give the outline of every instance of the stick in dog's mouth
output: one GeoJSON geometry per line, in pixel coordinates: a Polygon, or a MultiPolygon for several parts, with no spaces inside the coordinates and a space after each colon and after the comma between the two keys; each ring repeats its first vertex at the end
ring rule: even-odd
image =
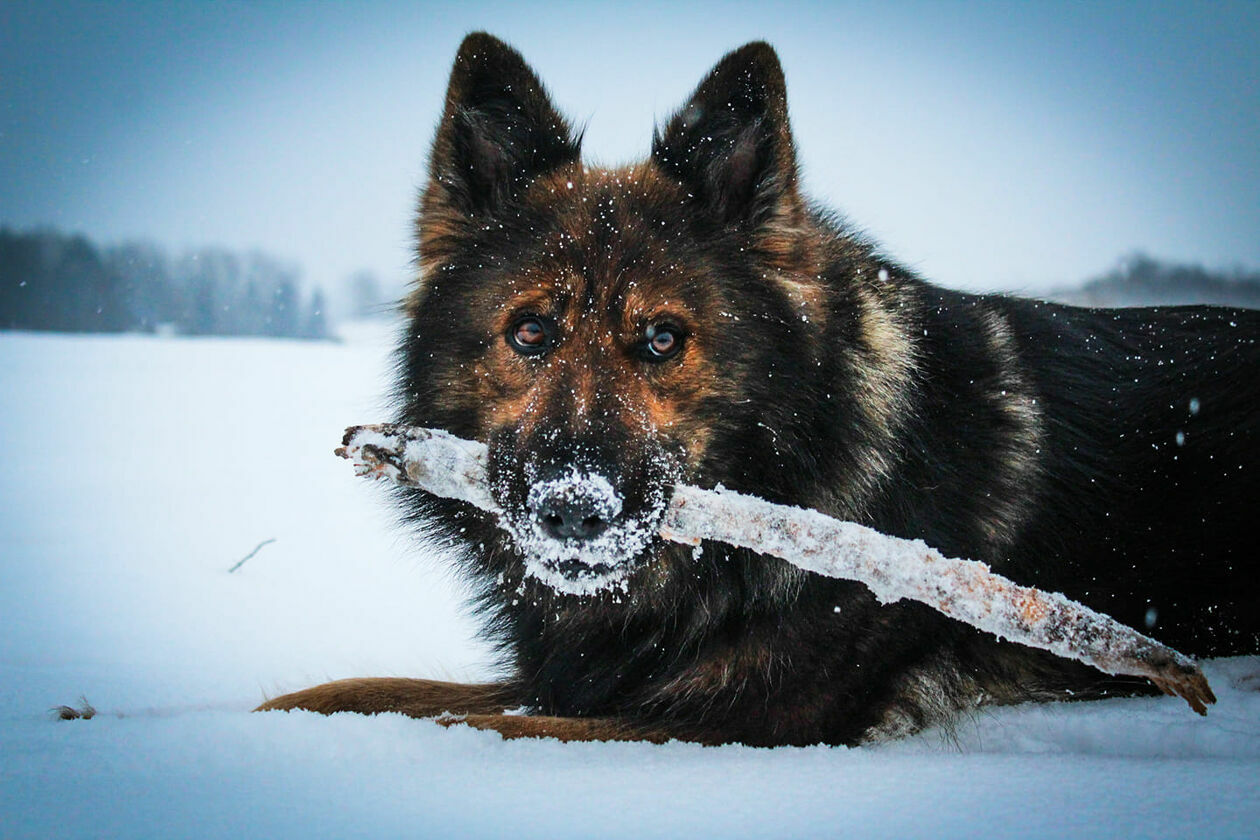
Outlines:
{"type": "MultiPolygon", "coordinates": [[[[883,604],[907,598],[919,601],[953,618],[1002,638],[1090,664],[1105,673],[1146,677],[1167,694],[1181,696],[1200,715],[1216,700],[1206,679],[1192,659],[1103,614],[1058,594],[1019,585],[993,572],[983,563],[946,557],[921,541],[891,537],[859,524],[839,521],[816,511],[776,504],[720,488],[711,491],[678,484],[659,522],[658,534],[669,541],[695,545],[709,539],[779,557],[806,571],[864,583],[883,604]]],[[[487,450],[484,444],[458,438],[444,431],[388,424],[349,427],[336,454],[352,461],[358,475],[390,480],[473,505],[498,516],[510,532],[513,527],[491,496],[487,479],[487,450]]],[[[560,564],[585,561],[580,555],[551,557],[545,552],[528,568],[531,574],[560,591],[581,595],[624,583],[625,568],[593,557],[586,575],[560,564]]]]}

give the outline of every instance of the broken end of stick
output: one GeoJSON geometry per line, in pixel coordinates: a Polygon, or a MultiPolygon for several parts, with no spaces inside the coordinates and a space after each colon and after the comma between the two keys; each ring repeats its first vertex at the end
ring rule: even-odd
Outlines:
{"type": "Polygon", "coordinates": [[[354,438],[364,431],[387,435],[391,430],[382,425],[364,426],[346,427],[341,446],[334,449],[334,455],[351,461],[354,467],[356,476],[378,479],[388,479],[397,481],[399,469],[391,460],[391,451],[388,446],[384,447],[362,441],[356,442],[354,438]]]}
{"type": "Polygon", "coordinates": [[[334,450],[334,455],[345,459],[352,460],[355,458],[357,447],[352,446],[353,439],[361,432],[368,428],[381,429],[380,425],[372,427],[361,425],[353,425],[345,428],[341,441],[341,445],[334,450]]]}
{"type": "MultiPolygon", "coordinates": [[[[354,425],[345,428],[342,439],[342,449],[337,453],[345,457],[350,457],[342,453],[346,447],[350,446],[352,441],[355,436],[368,427],[363,425],[354,425]]],[[[380,425],[370,428],[381,429],[380,425]]]]}
{"type": "Polygon", "coordinates": [[[1216,698],[1205,676],[1196,664],[1170,661],[1158,665],[1147,676],[1165,695],[1182,697],[1196,713],[1206,716],[1208,705],[1216,703],[1216,698]]]}

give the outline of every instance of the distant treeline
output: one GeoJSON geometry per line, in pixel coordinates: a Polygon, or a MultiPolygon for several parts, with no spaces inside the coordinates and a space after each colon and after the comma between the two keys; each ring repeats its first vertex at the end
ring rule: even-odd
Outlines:
{"type": "Polygon", "coordinates": [[[219,248],[207,248],[172,257],[157,246],[141,244],[101,247],[84,237],[45,229],[21,233],[0,227],[0,328],[84,332],[169,332],[186,335],[260,336],[317,339],[328,338],[324,296],[318,288],[308,298],[302,294],[300,271],[261,253],[242,254],[219,248]]]}
{"type": "MultiPolygon", "coordinates": [[[[20,232],[0,227],[0,328],[81,332],[160,332],[187,335],[259,336],[321,339],[328,338],[328,310],[322,289],[305,296],[299,270],[259,252],[239,253],[220,248],[204,248],[173,257],[157,246],[136,243],[102,248],[82,235],[67,235],[51,229],[20,232]]],[[[1140,254],[1127,258],[1107,274],[1047,295],[1052,299],[1086,306],[1132,306],[1204,303],[1260,308],[1260,271],[1210,271],[1198,266],[1173,264],[1140,254]]],[[[361,271],[347,279],[348,315],[355,317],[387,316],[396,311],[397,289],[382,290],[374,274],[361,271]]]]}
{"type": "Polygon", "coordinates": [[[1230,271],[1209,271],[1199,266],[1175,264],[1157,260],[1142,253],[1124,259],[1117,268],[1074,289],[1062,290],[1051,297],[1080,305],[1108,307],[1197,304],[1214,304],[1248,308],[1260,308],[1260,272],[1237,269],[1230,271]]]}

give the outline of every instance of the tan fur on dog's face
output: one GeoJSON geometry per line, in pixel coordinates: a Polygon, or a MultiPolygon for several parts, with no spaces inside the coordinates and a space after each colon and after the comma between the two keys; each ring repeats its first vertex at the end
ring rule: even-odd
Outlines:
{"type": "Polygon", "coordinates": [[[528,243],[518,243],[520,256],[511,268],[489,272],[465,311],[488,314],[483,323],[466,325],[483,333],[485,353],[469,365],[458,386],[461,400],[477,419],[477,438],[489,440],[506,427],[527,438],[536,434],[539,424],[560,425],[575,434],[612,425],[669,441],[692,467],[702,460],[710,434],[700,406],[726,392],[715,355],[724,323],[712,313],[725,311],[720,288],[709,275],[712,269],[691,250],[674,246],[684,232],[671,229],[670,205],[682,199],[677,188],[659,178],[651,167],[602,171],[572,165],[536,181],[521,199],[526,209],[545,221],[528,243]],[[539,357],[526,357],[513,350],[506,338],[514,323],[525,314],[550,318],[556,325],[555,347],[539,357]],[[684,344],[677,356],[659,363],[643,359],[645,331],[655,324],[669,324],[681,332],[684,344]]]}

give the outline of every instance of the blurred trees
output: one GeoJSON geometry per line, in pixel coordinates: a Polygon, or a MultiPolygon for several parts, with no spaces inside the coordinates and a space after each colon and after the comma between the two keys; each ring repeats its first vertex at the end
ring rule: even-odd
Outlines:
{"type": "MultiPolygon", "coordinates": [[[[315,339],[328,339],[330,320],[326,298],[321,288],[304,295],[300,271],[260,252],[240,253],[221,248],[204,248],[173,258],[156,246],[132,243],[102,249],[83,236],[63,234],[50,228],[21,233],[0,227],[0,328],[84,332],[166,332],[187,335],[260,336],[315,339]]],[[[1127,306],[1208,303],[1260,308],[1260,272],[1218,271],[1160,261],[1140,254],[1126,258],[1112,271],[1076,287],[1049,293],[1048,298],[1092,306],[1127,306]]],[[[385,288],[375,275],[364,270],[346,278],[343,308],[350,317],[387,317],[396,313],[400,288],[385,288]]]]}
{"type": "Polygon", "coordinates": [[[102,249],[81,235],[67,235],[49,229],[18,233],[0,227],[0,328],[86,332],[171,332],[187,335],[261,336],[321,339],[329,337],[322,292],[317,288],[307,301],[302,296],[300,271],[259,252],[240,254],[219,248],[204,248],[173,260],[159,248],[137,243],[102,249]]]}
{"type": "Polygon", "coordinates": [[[1076,289],[1064,291],[1052,297],[1082,305],[1106,307],[1199,304],[1211,304],[1260,309],[1260,273],[1239,268],[1227,271],[1207,270],[1200,266],[1167,262],[1139,253],[1123,259],[1116,268],[1101,276],[1088,281],[1076,289]]]}

